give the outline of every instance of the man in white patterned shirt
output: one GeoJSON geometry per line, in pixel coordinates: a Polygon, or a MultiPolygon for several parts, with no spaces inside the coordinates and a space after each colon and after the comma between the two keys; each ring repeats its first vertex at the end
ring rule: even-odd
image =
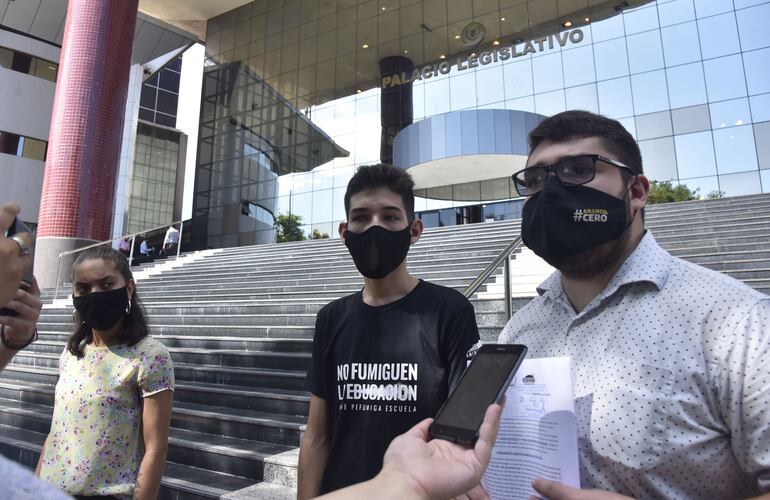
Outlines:
{"type": "Polygon", "coordinates": [[[530,155],[525,169],[513,175],[518,192],[527,198],[522,215],[524,243],[558,270],[538,287],[539,296],[515,314],[500,335],[500,342],[526,344],[531,357],[571,356],[579,442],[581,485],[591,490],[578,490],[552,481],[538,480],[532,485],[542,495],[551,499],[619,498],[622,494],[639,498],[744,498],[770,494],[770,298],[729,277],[670,256],[644,228],[642,213],[650,186],[642,171],[642,160],[637,144],[619,122],[586,112],[572,110],[547,118],[530,135],[530,155]]]}

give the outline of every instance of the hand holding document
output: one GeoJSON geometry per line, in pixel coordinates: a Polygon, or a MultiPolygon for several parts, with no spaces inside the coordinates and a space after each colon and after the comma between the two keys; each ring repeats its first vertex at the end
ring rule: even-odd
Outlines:
{"type": "Polygon", "coordinates": [[[506,400],[496,444],[493,449],[491,461],[482,480],[482,485],[492,500],[527,499],[532,495],[537,495],[530,485],[537,478],[553,480],[579,489],[579,473],[576,423],[570,371],[570,359],[566,357],[555,358],[525,359],[506,393],[506,400]]]}

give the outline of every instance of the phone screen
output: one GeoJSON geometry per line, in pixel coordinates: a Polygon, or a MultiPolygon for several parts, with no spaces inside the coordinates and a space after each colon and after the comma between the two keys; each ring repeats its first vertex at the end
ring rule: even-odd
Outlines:
{"type": "Polygon", "coordinates": [[[484,345],[480,350],[464,373],[460,381],[435,419],[433,424],[462,429],[476,430],[481,426],[487,407],[497,400],[498,396],[505,390],[516,369],[524,357],[526,350],[523,346],[508,345],[504,346],[484,345]]]}

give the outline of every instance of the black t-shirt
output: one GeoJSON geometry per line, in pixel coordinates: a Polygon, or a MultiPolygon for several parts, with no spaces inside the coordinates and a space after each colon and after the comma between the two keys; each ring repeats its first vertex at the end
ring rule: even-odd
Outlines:
{"type": "Polygon", "coordinates": [[[373,307],[363,303],[361,292],[339,299],[325,306],[317,315],[312,360],[305,383],[306,388],[313,394],[326,400],[329,447],[329,454],[321,485],[321,492],[325,493],[372,478],[380,471],[385,450],[394,438],[425,418],[434,416],[447,397],[449,389],[459,378],[466,365],[465,354],[479,339],[474,309],[468,300],[456,290],[421,281],[410,293],[401,299],[385,306],[373,307]]]}

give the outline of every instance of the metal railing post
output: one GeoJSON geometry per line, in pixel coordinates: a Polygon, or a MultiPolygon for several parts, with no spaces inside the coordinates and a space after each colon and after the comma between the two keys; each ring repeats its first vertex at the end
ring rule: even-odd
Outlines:
{"type": "Polygon", "coordinates": [[[58,258],[57,271],[57,278],[55,291],[54,296],[54,300],[58,300],[58,295],[60,284],[60,268],[61,264],[62,254],[59,254],[58,258]]]}
{"type": "Polygon", "coordinates": [[[128,259],[129,267],[130,268],[132,264],[134,252],[135,243],[136,235],[133,235],[131,240],[131,244],[130,251],[128,259]]]}
{"type": "Polygon", "coordinates": [[[511,318],[512,314],[511,295],[512,295],[511,290],[510,262],[510,255],[504,261],[504,286],[505,306],[506,322],[511,318]]]}
{"type": "Polygon", "coordinates": [[[183,229],[183,223],[180,223],[180,227],[178,236],[177,249],[177,254],[176,256],[178,260],[180,254],[181,248],[183,229]]]}

